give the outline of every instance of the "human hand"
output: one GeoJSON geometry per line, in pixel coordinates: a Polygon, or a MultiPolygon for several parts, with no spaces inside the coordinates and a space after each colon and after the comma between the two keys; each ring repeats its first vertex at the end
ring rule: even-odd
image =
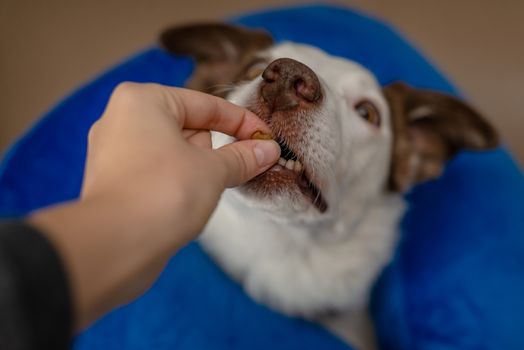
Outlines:
{"type": "Polygon", "coordinates": [[[103,114],[90,130],[84,180],[80,200],[41,210],[31,215],[29,222],[42,230],[56,247],[64,262],[70,281],[77,329],[81,329],[104,313],[140,295],[151,285],[172,255],[201,231],[216,205],[223,190],[246,181],[267,169],[278,160],[280,149],[275,141],[247,140],[256,131],[269,132],[267,126],[252,113],[219,98],[189,90],[166,87],[158,85],[125,83],[115,89],[103,114]],[[217,150],[211,150],[210,129],[223,132],[241,140],[217,150]]]}
{"type": "Polygon", "coordinates": [[[188,241],[201,231],[219,200],[220,195],[226,187],[236,186],[265,171],[278,160],[280,149],[275,141],[248,140],[256,130],[269,133],[268,127],[251,112],[219,98],[190,90],[173,88],[152,84],[142,84],[124,83],[115,90],[103,115],[92,128],[89,137],[89,145],[82,196],[86,198],[103,193],[118,195],[147,207],[157,225],[165,225],[166,234],[171,235],[174,227],[178,227],[182,222],[174,222],[176,211],[184,211],[185,237],[188,241]],[[220,131],[242,140],[217,150],[211,150],[210,130],[220,131]]]}

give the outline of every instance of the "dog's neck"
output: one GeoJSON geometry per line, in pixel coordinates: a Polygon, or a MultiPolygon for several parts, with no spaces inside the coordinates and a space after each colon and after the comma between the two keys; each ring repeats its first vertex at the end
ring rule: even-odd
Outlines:
{"type": "Polygon", "coordinates": [[[391,259],[397,239],[397,225],[404,211],[405,206],[402,196],[385,192],[367,200],[354,199],[351,203],[342,203],[331,208],[325,220],[306,223],[277,217],[275,213],[254,209],[234,190],[228,190],[224,194],[202,238],[205,248],[229,274],[239,281],[254,299],[290,315],[300,315],[317,322],[350,343],[362,345],[362,349],[372,349],[369,323],[365,323],[370,288],[384,265],[391,259]],[[319,314],[335,310],[336,315],[318,320],[319,314]]]}
{"type": "Polygon", "coordinates": [[[389,259],[388,250],[393,251],[392,247],[396,241],[396,235],[392,232],[397,230],[397,225],[404,211],[405,205],[401,195],[384,193],[367,200],[355,200],[351,203],[344,203],[333,208],[333,212],[326,214],[326,218],[315,222],[299,222],[289,218],[284,218],[268,211],[254,209],[233,190],[227,190],[223,195],[214,215],[208,224],[204,238],[205,244],[211,253],[232,273],[242,280],[242,274],[236,273],[245,267],[234,266],[238,260],[233,256],[245,254],[249,262],[249,254],[256,256],[275,255],[280,249],[298,253],[316,251],[322,247],[337,246],[348,246],[349,251],[367,246],[379,247],[385,259],[389,259]],[[215,235],[214,231],[220,233],[215,235]]]}

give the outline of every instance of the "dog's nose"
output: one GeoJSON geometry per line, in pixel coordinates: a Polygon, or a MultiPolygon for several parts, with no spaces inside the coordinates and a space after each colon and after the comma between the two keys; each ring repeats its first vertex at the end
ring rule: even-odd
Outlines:
{"type": "Polygon", "coordinates": [[[319,80],[315,73],[307,66],[295,60],[288,58],[281,58],[272,62],[264,71],[262,75],[263,81],[261,85],[261,94],[264,101],[270,105],[273,111],[281,111],[293,108],[297,106],[302,102],[314,103],[321,99],[321,88],[319,80]]]}

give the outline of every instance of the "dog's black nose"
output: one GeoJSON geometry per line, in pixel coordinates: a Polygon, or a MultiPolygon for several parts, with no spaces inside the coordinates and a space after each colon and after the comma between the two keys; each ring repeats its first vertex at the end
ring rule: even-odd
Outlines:
{"type": "Polygon", "coordinates": [[[295,60],[288,58],[281,58],[272,62],[264,71],[262,75],[263,81],[261,85],[261,94],[263,99],[270,106],[273,111],[281,111],[293,108],[299,105],[300,102],[313,103],[319,101],[322,95],[320,83],[318,78],[314,72],[307,66],[295,60]]]}

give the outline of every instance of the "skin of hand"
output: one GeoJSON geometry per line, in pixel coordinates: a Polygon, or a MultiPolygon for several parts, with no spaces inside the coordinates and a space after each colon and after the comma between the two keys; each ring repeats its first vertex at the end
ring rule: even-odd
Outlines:
{"type": "Polygon", "coordinates": [[[280,149],[276,142],[269,140],[251,140],[250,136],[257,131],[270,134],[268,127],[253,113],[219,98],[194,91],[151,84],[123,83],[115,89],[101,118],[92,127],[89,134],[87,159],[81,196],[78,200],[37,211],[28,218],[29,223],[40,229],[55,246],[64,263],[69,278],[74,310],[75,328],[80,330],[114,307],[131,301],[149,288],[172,255],[200,233],[216,206],[224,189],[239,185],[266,170],[278,160],[280,149]],[[216,150],[211,149],[210,129],[236,137],[239,141],[216,150]]]}

